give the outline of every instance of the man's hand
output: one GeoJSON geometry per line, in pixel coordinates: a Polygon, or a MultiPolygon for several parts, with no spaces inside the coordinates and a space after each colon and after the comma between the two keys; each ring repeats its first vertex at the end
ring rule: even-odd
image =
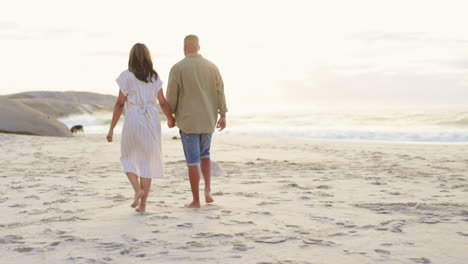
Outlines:
{"type": "Polygon", "coordinates": [[[108,142],[112,142],[113,140],[113,130],[109,130],[108,134],[107,134],[106,138],[108,142]]]}
{"type": "Polygon", "coordinates": [[[222,115],[224,116],[221,116],[217,123],[216,128],[220,129],[218,130],[221,131],[224,129],[225,129],[226,125],[226,116],[222,115]]]}
{"type": "Polygon", "coordinates": [[[173,117],[171,118],[167,121],[167,123],[168,127],[171,128],[175,127],[176,126],[176,122],[174,117],[173,117]]]}

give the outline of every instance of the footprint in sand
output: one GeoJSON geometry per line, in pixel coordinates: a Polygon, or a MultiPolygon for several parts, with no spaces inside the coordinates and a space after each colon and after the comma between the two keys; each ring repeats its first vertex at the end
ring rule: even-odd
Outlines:
{"type": "Polygon", "coordinates": [[[326,241],[319,239],[304,239],[303,242],[308,245],[315,245],[329,247],[335,245],[336,245],[336,243],[332,241],[326,241]]]}
{"type": "Polygon", "coordinates": [[[276,244],[284,242],[288,240],[290,238],[284,237],[279,237],[268,236],[264,237],[254,238],[254,242],[259,243],[276,244]]]}
{"type": "Polygon", "coordinates": [[[277,202],[261,202],[256,205],[261,206],[273,205],[280,204],[277,202]]]}
{"type": "Polygon", "coordinates": [[[367,255],[367,253],[365,252],[351,251],[347,250],[343,250],[343,252],[345,252],[347,254],[352,254],[363,255],[367,255]]]}
{"type": "Polygon", "coordinates": [[[68,217],[70,218],[62,217],[54,217],[41,219],[41,222],[49,223],[50,222],[68,222],[81,221],[90,220],[87,218],[74,217],[76,216],[72,217],[68,217]]]}
{"type": "Polygon", "coordinates": [[[151,219],[158,220],[175,220],[179,218],[176,217],[170,217],[166,215],[161,215],[163,216],[154,215],[156,216],[152,216],[151,219]]]}
{"type": "Polygon", "coordinates": [[[110,199],[114,200],[112,201],[115,202],[120,202],[127,201],[130,199],[124,196],[119,194],[120,195],[116,195],[109,198],[110,199]]]}
{"type": "Polygon", "coordinates": [[[126,255],[130,253],[131,251],[131,249],[125,249],[121,251],[120,254],[122,255],[126,255]]]}
{"type": "Polygon", "coordinates": [[[311,188],[298,185],[299,184],[292,182],[294,183],[290,183],[284,186],[284,187],[289,188],[295,188],[303,190],[307,190],[311,189],[311,188]]]}
{"type": "Polygon", "coordinates": [[[260,215],[271,216],[272,214],[272,213],[267,211],[263,212],[260,212],[252,211],[247,213],[249,214],[247,215],[260,215]]]}
{"type": "Polygon", "coordinates": [[[111,251],[123,248],[125,245],[125,244],[114,242],[100,242],[98,246],[99,248],[107,251],[111,251]]]}
{"type": "Polygon", "coordinates": [[[9,207],[16,208],[24,208],[28,206],[27,204],[12,204],[14,205],[10,205],[9,207]]]}
{"type": "Polygon", "coordinates": [[[380,231],[387,231],[388,229],[389,228],[382,227],[379,227],[375,228],[375,230],[380,231]]]}
{"type": "Polygon", "coordinates": [[[193,227],[193,224],[191,223],[185,223],[177,225],[177,227],[188,228],[189,228],[193,227]]]}
{"type": "Polygon", "coordinates": [[[235,192],[237,193],[233,193],[237,196],[241,196],[249,198],[257,198],[260,194],[256,192],[251,193],[239,192],[235,192]]]}
{"type": "Polygon", "coordinates": [[[71,200],[65,199],[59,199],[57,200],[48,202],[44,202],[43,205],[48,205],[62,203],[67,203],[71,200]]]}
{"type": "Polygon", "coordinates": [[[333,196],[335,195],[331,194],[325,192],[319,191],[318,192],[314,192],[313,194],[319,197],[335,197],[333,196]]]}
{"type": "Polygon", "coordinates": [[[26,199],[34,199],[38,200],[41,198],[35,195],[30,195],[28,196],[23,197],[26,199]]]}
{"type": "Polygon", "coordinates": [[[34,248],[30,247],[22,247],[14,249],[14,251],[22,253],[30,252],[34,250],[34,248]]]}
{"type": "Polygon", "coordinates": [[[300,230],[296,230],[293,232],[301,235],[310,235],[310,232],[306,230],[302,229],[298,229],[300,230]]]}
{"type": "Polygon", "coordinates": [[[314,216],[310,217],[311,219],[312,220],[317,221],[321,223],[326,223],[334,221],[336,219],[332,218],[323,216],[324,217],[320,216],[314,216]]]}
{"type": "Polygon", "coordinates": [[[432,262],[428,259],[423,257],[421,258],[411,258],[409,259],[416,263],[421,263],[428,264],[432,262]]]}
{"type": "Polygon", "coordinates": [[[347,225],[343,225],[344,228],[353,228],[357,227],[357,225],[351,224],[347,225]]]}
{"type": "Polygon", "coordinates": [[[190,241],[186,243],[188,245],[192,247],[198,248],[202,248],[207,247],[212,245],[206,245],[203,243],[196,241],[190,241]]]}
{"type": "Polygon", "coordinates": [[[377,253],[381,254],[390,255],[391,253],[391,252],[386,250],[380,249],[375,249],[374,251],[377,253]]]}
{"type": "Polygon", "coordinates": [[[235,220],[231,220],[230,222],[235,224],[246,225],[254,225],[256,224],[252,221],[243,221],[235,220]]]}
{"type": "Polygon", "coordinates": [[[242,243],[234,243],[233,246],[233,250],[240,251],[246,251],[253,248],[255,247],[249,247],[246,245],[242,243]]]}
{"type": "Polygon", "coordinates": [[[333,201],[319,201],[321,206],[329,208],[329,207],[333,207],[333,201]]]}
{"type": "Polygon", "coordinates": [[[64,236],[60,236],[60,238],[61,238],[68,242],[88,242],[85,239],[78,237],[66,235],[64,236]]]}
{"type": "Polygon", "coordinates": [[[91,258],[77,257],[70,257],[66,259],[68,261],[74,263],[96,263],[96,260],[91,258]]]}
{"type": "Polygon", "coordinates": [[[24,242],[20,241],[18,241],[23,239],[23,237],[15,235],[8,235],[1,238],[0,239],[0,244],[24,244],[24,242]]]}
{"type": "Polygon", "coordinates": [[[242,181],[241,184],[249,184],[247,185],[254,184],[260,184],[265,182],[263,181],[242,181]]]}
{"type": "Polygon", "coordinates": [[[194,238],[229,238],[233,237],[232,235],[219,233],[198,233],[192,236],[194,238]]]}
{"type": "Polygon", "coordinates": [[[330,234],[329,237],[336,237],[345,236],[348,234],[344,233],[339,232],[339,233],[330,234]]]}
{"type": "Polygon", "coordinates": [[[43,230],[42,233],[42,234],[46,235],[49,234],[53,234],[62,235],[66,233],[67,232],[59,230],[53,231],[52,229],[48,228],[47,228],[43,230]]]}
{"type": "Polygon", "coordinates": [[[138,242],[138,239],[135,238],[131,236],[125,234],[123,235],[122,236],[122,237],[125,241],[130,242],[138,242]]]}
{"type": "Polygon", "coordinates": [[[438,219],[434,218],[423,218],[418,221],[419,223],[432,224],[436,224],[442,222],[438,219]]]}

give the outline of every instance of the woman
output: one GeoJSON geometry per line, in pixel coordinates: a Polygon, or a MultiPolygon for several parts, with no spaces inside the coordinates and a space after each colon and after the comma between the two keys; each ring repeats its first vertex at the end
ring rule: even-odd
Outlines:
{"type": "Polygon", "coordinates": [[[168,121],[168,126],[172,128],[175,124],[175,120],[172,115],[171,110],[163,94],[162,87],[162,82],[154,69],[149,50],[144,44],[137,43],[131,48],[129,59],[128,70],[123,71],[116,80],[120,89],[117,101],[115,105],[112,120],[107,138],[108,142],[112,142],[113,138],[113,131],[125,107],[125,119],[122,132],[121,145],[121,161],[124,171],[133,187],[135,192],[134,200],[131,206],[141,213],[145,212],[147,199],[149,192],[152,178],[164,178],[161,150],[161,129],[159,116],[155,106],[157,100],[168,121]]]}

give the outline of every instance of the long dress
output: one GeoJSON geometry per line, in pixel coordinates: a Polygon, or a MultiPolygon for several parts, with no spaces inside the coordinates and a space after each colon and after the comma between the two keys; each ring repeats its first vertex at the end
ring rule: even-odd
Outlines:
{"type": "Polygon", "coordinates": [[[127,98],[124,109],[125,111],[125,116],[121,139],[121,162],[124,172],[129,172],[143,178],[163,178],[164,176],[161,149],[161,125],[158,112],[155,107],[157,100],[157,93],[162,87],[162,81],[158,78],[154,78],[148,83],[141,81],[131,72],[127,70],[120,74],[116,80],[122,92],[127,98]]]}

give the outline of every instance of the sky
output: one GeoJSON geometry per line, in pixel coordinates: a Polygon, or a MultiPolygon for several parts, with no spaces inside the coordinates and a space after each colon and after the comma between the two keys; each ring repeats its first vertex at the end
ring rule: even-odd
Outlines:
{"type": "Polygon", "coordinates": [[[468,4],[463,1],[421,1],[417,0],[371,1],[312,1],[257,1],[253,0],[219,1],[200,0],[196,1],[120,1],[116,0],[82,1],[49,0],[37,1],[0,1],[0,95],[36,90],[72,91],[88,91],[118,95],[118,88],[114,80],[127,66],[129,50],[135,42],[146,43],[153,55],[155,68],[166,84],[170,67],[183,58],[183,38],[188,34],[196,34],[200,37],[201,55],[217,64],[223,76],[228,105],[233,111],[258,111],[268,109],[298,109],[321,104],[468,104],[468,15],[468,4]]]}

